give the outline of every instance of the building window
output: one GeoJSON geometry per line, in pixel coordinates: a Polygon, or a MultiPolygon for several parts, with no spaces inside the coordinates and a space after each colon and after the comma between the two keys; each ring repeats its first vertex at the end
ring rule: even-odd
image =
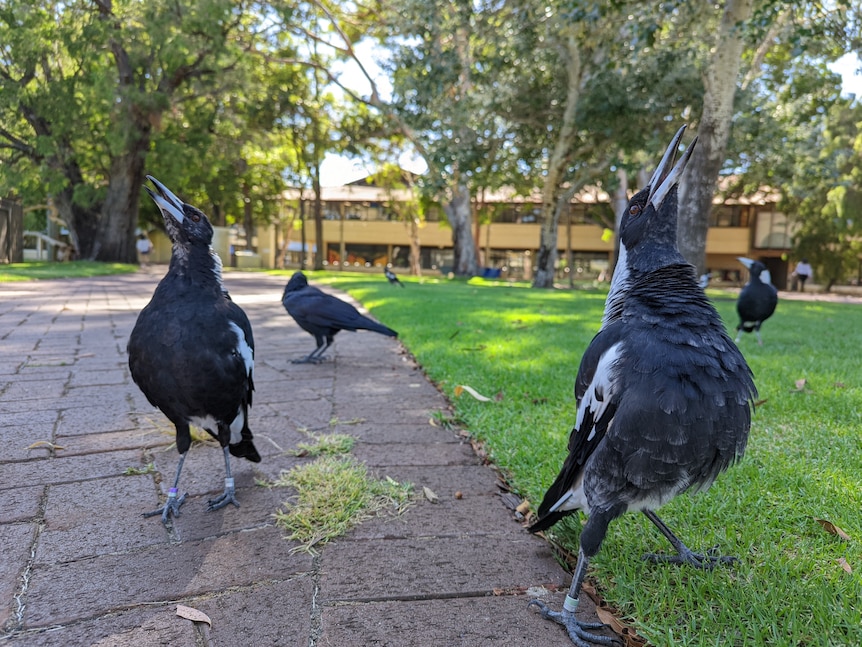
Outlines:
{"type": "Polygon", "coordinates": [[[788,249],[792,247],[792,234],[791,225],[785,213],[773,211],[761,211],[756,214],[754,241],[754,247],[761,249],[788,249]]]}

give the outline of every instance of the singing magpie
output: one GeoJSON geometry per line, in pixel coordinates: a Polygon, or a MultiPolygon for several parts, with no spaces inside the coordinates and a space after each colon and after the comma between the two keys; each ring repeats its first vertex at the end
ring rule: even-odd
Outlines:
{"type": "Polygon", "coordinates": [[[285,287],[282,300],[283,305],[299,326],[314,336],[317,344],[316,349],[302,359],[293,360],[293,363],[318,363],[323,360],[323,355],[333,342],[335,334],[342,330],[355,331],[362,329],[368,330],[388,336],[397,337],[397,332],[361,314],[350,304],[315,287],[309,285],[305,276],[301,271],[297,271],[292,276],[285,287]]]}
{"type": "Polygon", "coordinates": [[[149,304],[141,311],[128,342],[129,365],[132,377],[152,405],[158,407],[175,426],[177,447],[180,457],[173,484],[164,507],[144,516],[160,515],[166,525],[171,515],[178,516],[187,494],[177,497],[181,471],[191,443],[190,425],[201,427],[218,440],[225,454],[225,487],[222,495],[208,502],[207,510],[216,510],[230,503],[238,506],[230,462],[231,454],[257,463],[262,459],[253,443],[248,417],[253,391],[254,344],[252,328],[244,311],[231,300],[222,282],[221,261],[211,246],[213,229],[205,214],[194,206],[184,203],[159,181],[148,175],[155,188],[144,187],[159,208],[172,244],[172,255],[168,271],[158,285],[149,304]]]}
{"type": "Polygon", "coordinates": [[[750,270],[750,279],[741,291],[736,304],[736,308],[740,321],[737,327],[736,344],[740,341],[743,332],[754,332],[759,345],[763,344],[760,332],[761,324],[774,313],[778,302],[777,290],[771,283],[771,277],[769,271],[763,263],[743,257],[738,257],[739,261],[750,270]]]}
{"type": "Polygon", "coordinates": [[[396,284],[403,288],[405,286],[400,281],[395,273],[388,267],[384,267],[384,273],[390,284],[396,284]]]}
{"type": "Polygon", "coordinates": [[[530,532],[544,531],[565,516],[582,509],[589,517],[581,532],[578,562],[562,612],[552,611],[541,601],[532,601],[544,617],[563,624],[575,645],[586,647],[589,643],[610,644],[612,640],[589,632],[599,626],[578,621],[574,616],[589,561],[599,550],[611,522],[628,511],[642,511],[671,543],[677,554],[646,556],[653,561],[684,563],[704,570],[734,559],[693,553],[656,514],[657,508],[686,490],[704,490],[724,470],[744,454],[756,391],[751,370],[725,330],[720,317],[699,286],[695,270],[677,250],[677,185],[697,142],[693,140],[675,167],[673,162],[685,127],[678,131],[647,186],[630,200],[620,222],[620,252],[600,329],[584,353],[575,382],[577,413],[563,468],[543,499],[530,532]]]}

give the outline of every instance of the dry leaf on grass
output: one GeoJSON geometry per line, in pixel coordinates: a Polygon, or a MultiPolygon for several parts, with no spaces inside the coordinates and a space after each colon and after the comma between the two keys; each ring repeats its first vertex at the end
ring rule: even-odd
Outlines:
{"type": "Polygon", "coordinates": [[[837,536],[843,540],[850,541],[850,536],[843,530],[831,522],[827,520],[815,518],[816,523],[817,522],[829,533],[837,536]]]}
{"type": "Polygon", "coordinates": [[[204,613],[194,608],[178,604],[176,612],[178,616],[192,621],[193,622],[203,622],[212,627],[211,619],[204,613]]]}
{"type": "Polygon", "coordinates": [[[468,385],[457,385],[454,390],[454,393],[456,397],[460,396],[463,392],[467,393],[477,400],[483,402],[489,402],[491,399],[477,392],[475,389],[468,385]]]}
{"type": "Polygon", "coordinates": [[[794,392],[804,392],[806,389],[807,380],[804,378],[795,381],[795,387],[794,392]]]}
{"type": "Polygon", "coordinates": [[[852,568],[849,564],[845,558],[841,557],[842,558],[838,558],[837,563],[841,566],[843,570],[849,574],[852,574],[852,568]]]}

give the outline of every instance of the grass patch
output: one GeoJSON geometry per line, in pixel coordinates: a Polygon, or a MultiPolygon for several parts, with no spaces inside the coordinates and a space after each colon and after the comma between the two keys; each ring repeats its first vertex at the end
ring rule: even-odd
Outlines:
{"type": "Polygon", "coordinates": [[[135,272],[139,269],[136,264],[108,263],[89,261],[56,262],[38,261],[32,262],[14,263],[6,265],[0,265],[0,282],[13,282],[43,279],[72,278],[82,278],[135,272]]]}
{"type": "Polygon", "coordinates": [[[364,520],[379,514],[399,515],[408,507],[412,491],[412,485],[399,483],[388,477],[383,480],[376,480],[369,476],[366,466],[349,456],[334,456],[324,455],[311,463],[296,467],[282,474],[272,485],[295,488],[297,494],[274,515],[277,525],[288,532],[287,539],[298,541],[301,545],[293,550],[313,551],[315,546],[327,543],[333,539],[344,534],[364,520]]]}
{"type": "MultiPolygon", "coordinates": [[[[681,496],[662,509],[662,516],[693,549],[715,547],[742,560],[738,566],[708,573],[645,563],[642,554],[671,549],[643,515],[629,514],[613,524],[591,571],[602,593],[653,645],[732,646],[862,645],[862,305],[780,300],[776,314],[763,326],[763,348],[748,334],[739,344],[752,368],[763,404],[757,408],[745,459],[721,476],[711,490],[695,497],[681,496]],[[846,531],[849,541],[826,531],[816,519],[825,519],[846,531]],[[804,378],[804,390],[795,385],[804,378]]],[[[454,402],[457,414],[522,496],[537,503],[561,467],[575,413],[573,385],[580,359],[600,323],[606,288],[541,291],[503,282],[399,276],[406,289],[390,286],[382,275],[309,272],[310,278],[348,291],[398,334],[428,374],[454,402]],[[495,399],[482,403],[466,394],[455,397],[455,386],[466,384],[495,399]]],[[[710,289],[710,295],[730,330],[737,325],[733,294],[710,289]]],[[[555,535],[568,549],[576,550],[581,522],[573,517],[555,527],[555,535]]]]}
{"type": "Polygon", "coordinates": [[[353,448],[356,439],[352,436],[345,434],[316,434],[309,431],[304,432],[313,440],[309,443],[299,443],[290,453],[296,456],[306,456],[317,457],[323,455],[336,455],[349,453],[353,448]]]}

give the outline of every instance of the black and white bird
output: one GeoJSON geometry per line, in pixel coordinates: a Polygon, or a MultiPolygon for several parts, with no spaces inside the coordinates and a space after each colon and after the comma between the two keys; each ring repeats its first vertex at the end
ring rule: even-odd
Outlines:
{"type": "Polygon", "coordinates": [[[132,377],[152,405],[157,406],[175,426],[177,447],[180,457],[175,478],[164,507],[145,516],[160,514],[165,524],[172,515],[177,517],[187,495],[177,496],[182,468],[191,444],[190,425],[201,427],[217,440],[223,449],[225,464],[225,485],[223,494],[208,502],[208,510],[216,510],[230,503],[238,506],[230,461],[231,455],[258,462],[262,459],[253,443],[248,418],[253,389],[254,343],[251,325],[244,311],[231,300],[222,282],[220,259],[211,246],[213,230],[205,214],[194,206],[184,203],[159,181],[148,175],[156,190],[145,188],[160,210],[173,246],[168,272],[158,285],[149,304],[141,311],[128,343],[129,364],[132,377]]]}
{"type": "Polygon", "coordinates": [[[771,277],[769,271],[763,263],[744,257],[738,257],[739,261],[750,270],[750,279],[741,291],[736,304],[736,308],[740,321],[737,327],[736,344],[740,341],[743,332],[754,332],[759,345],[763,344],[760,332],[761,324],[772,315],[776,308],[778,299],[777,290],[771,283],[771,277]]]}
{"type": "Polygon", "coordinates": [[[694,140],[674,168],[674,159],[685,127],[676,134],[647,186],[630,200],[620,222],[620,252],[600,329],[584,353],[575,383],[578,414],[568,442],[568,455],[560,473],[542,500],[532,532],[544,531],[565,516],[582,509],[589,517],[581,532],[578,563],[562,612],[552,611],[540,601],[532,601],[545,617],[564,625],[576,646],[585,647],[589,641],[609,645],[609,639],[589,632],[598,627],[574,618],[580,592],[590,559],[597,554],[612,521],[629,511],[642,511],[671,543],[677,554],[648,556],[654,561],[681,563],[704,569],[734,559],[693,553],[656,514],[656,509],[686,490],[704,490],[724,470],[744,454],[756,392],[749,366],[724,329],[723,322],[699,286],[695,268],[686,262],[677,247],[677,185],[695,146],[694,140]]]}
{"type": "Polygon", "coordinates": [[[390,284],[396,284],[403,288],[405,286],[400,281],[395,273],[389,268],[384,266],[384,273],[390,284]]]}
{"type": "Polygon", "coordinates": [[[285,287],[282,300],[284,307],[300,327],[314,336],[317,346],[310,354],[301,359],[293,360],[293,363],[318,363],[323,360],[323,355],[333,342],[335,334],[342,330],[346,330],[354,332],[361,329],[368,330],[392,337],[397,337],[397,332],[359,313],[357,309],[348,303],[317,288],[309,285],[306,276],[298,270],[292,276],[285,287]]]}

